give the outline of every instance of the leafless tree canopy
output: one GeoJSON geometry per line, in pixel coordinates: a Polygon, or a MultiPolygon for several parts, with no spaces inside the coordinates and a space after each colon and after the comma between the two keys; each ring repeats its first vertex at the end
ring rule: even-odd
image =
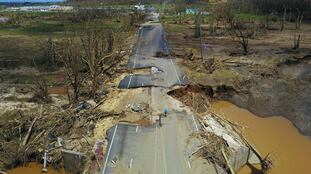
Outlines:
{"type": "Polygon", "coordinates": [[[297,8],[298,9],[302,12],[306,12],[310,13],[311,9],[311,1],[309,0],[232,0],[232,1],[235,5],[235,6],[239,8],[235,8],[243,11],[254,12],[269,13],[273,12],[282,14],[284,10],[284,7],[287,7],[288,11],[292,11],[292,13],[296,13],[297,8]]]}
{"type": "Polygon", "coordinates": [[[34,85],[33,92],[34,90],[34,95],[31,100],[31,101],[35,102],[44,103],[48,103],[52,100],[51,99],[48,94],[48,86],[46,80],[41,72],[39,72],[33,76],[34,80],[34,85]]]}
{"type": "Polygon", "coordinates": [[[242,47],[245,55],[249,53],[249,39],[253,37],[254,34],[254,30],[249,29],[247,25],[241,21],[239,20],[233,20],[230,25],[229,32],[233,38],[233,39],[237,39],[239,43],[242,47]]]}
{"type": "Polygon", "coordinates": [[[74,36],[67,36],[62,39],[59,44],[58,55],[58,57],[63,64],[66,74],[68,83],[69,83],[73,91],[73,95],[71,97],[69,93],[68,94],[69,101],[74,103],[78,102],[80,89],[84,78],[83,77],[83,67],[84,69],[81,59],[81,52],[80,50],[81,48],[79,44],[78,39],[74,36]]]}
{"type": "Polygon", "coordinates": [[[102,73],[106,72],[107,68],[111,68],[112,65],[118,60],[124,56],[123,52],[125,41],[125,37],[124,32],[120,31],[114,31],[110,30],[106,31],[99,27],[90,26],[86,26],[83,34],[80,38],[82,47],[82,60],[87,66],[88,70],[90,74],[92,84],[91,89],[91,95],[95,95],[98,88],[99,83],[98,78],[102,73]]]}

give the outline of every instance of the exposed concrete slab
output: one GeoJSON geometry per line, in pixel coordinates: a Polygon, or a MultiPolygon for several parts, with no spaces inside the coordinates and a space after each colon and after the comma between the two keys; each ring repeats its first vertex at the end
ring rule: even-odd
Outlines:
{"type": "Polygon", "coordinates": [[[230,154],[227,154],[228,160],[229,165],[233,168],[234,171],[239,171],[240,168],[249,162],[251,162],[251,164],[256,164],[261,163],[259,159],[244,142],[240,135],[233,130],[232,126],[225,122],[217,119],[213,116],[209,114],[203,119],[204,125],[205,123],[204,129],[208,132],[212,133],[225,140],[228,145],[228,149],[230,152],[230,154]]]}
{"type": "Polygon", "coordinates": [[[258,157],[254,152],[250,151],[248,162],[248,163],[253,164],[260,164],[261,163],[259,158],[258,157]]]}
{"type": "Polygon", "coordinates": [[[62,149],[61,151],[63,159],[64,165],[64,169],[69,173],[75,174],[79,174],[82,173],[84,164],[85,162],[85,157],[86,159],[85,154],[74,151],[62,149]]]}

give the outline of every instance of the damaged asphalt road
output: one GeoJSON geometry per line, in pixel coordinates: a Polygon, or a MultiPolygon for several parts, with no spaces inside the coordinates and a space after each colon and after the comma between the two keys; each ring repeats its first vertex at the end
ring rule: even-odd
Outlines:
{"type": "Polygon", "coordinates": [[[175,112],[170,114],[169,114],[167,119],[163,119],[163,126],[159,127],[158,125],[146,126],[119,124],[113,127],[108,130],[108,139],[109,141],[107,155],[108,153],[108,158],[104,174],[105,173],[169,173],[184,174],[191,173],[191,161],[189,157],[190,151],[185,151],[187,137],[196,130],[193,120],[184,113],[175,112]]]}
{"type": "Polygon", "coordinates": [[[160,51],[167,55],[170,50],[166,40],[162,25],[158,23],[148,23],[141,26],[137,43],[133,51],[135,53],[130,58],[128,64],[128,68],[149,68],[156,67],[156,71],[149,75],[127,75],[119,84],[119,88],[128,88],[151,87],[151,101],[145,101],[150,104],[154,114],[149,116],[150,120],[157,122],[159,118],[158,114],[163,112],[164,108],[169,110],[167,117],[161,119],[162,127],[155,123],[153,125],[145,126],[122,124],[118,124],[109,129],[107,133],[109,142],[106,151],[106,157],[103,169],[101,174],[120,173],[159,173],[164,174],[203,173],[207,171],[209,167],[205,161],[196,162],[194,167],[193,161],[190,157],[193,150],[199,146],[199,141],[188,142],[191,134],[199,130],[198,124],[194,117],[189,110],[185,109],[180,102],[167,95],[168,88],[175,85],[186,85],[187,83],[185,76],[172,57],[165,57],[161,58],[155,57],[160,51]]]}
{"type": "Polygon", "coordinates": [[[118,87],[122,89],[127,88],[147,87],[151,86],[166,87],[170,87],[176,85],[186,85],[187,81],[185,76],[182,72],[180,68],[176,64],[175,59],[170,56],[156,57],[160,53],[163,55],[169,55],[170,50],[171,50],[165,37],[165,33],[161,24],[155,23],[151,23],[149,24],[143,24],[139,31],[138,39],[136,45],[133,49],[133,54],[130,58],[127,66],[130,68],[148,68],[155,67],[161,70],[161,72],[147,75],[127,75],[120,83],[118,87]]]}

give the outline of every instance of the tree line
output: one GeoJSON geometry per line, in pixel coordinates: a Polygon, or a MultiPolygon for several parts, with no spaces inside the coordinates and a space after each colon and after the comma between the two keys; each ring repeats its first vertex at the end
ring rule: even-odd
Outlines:
{"type": "Polygon", "coordinates": [[[231,3],[234,4],[234,9],[238,9],[238,10],[251,13],[255,13],[268,14],[270,13],[283,14],[285,9],[289,14],[291,14],[296,15],[301,13],[305,13],[306,19],[311,19],[311,0],[231,0],[231,3]]]}

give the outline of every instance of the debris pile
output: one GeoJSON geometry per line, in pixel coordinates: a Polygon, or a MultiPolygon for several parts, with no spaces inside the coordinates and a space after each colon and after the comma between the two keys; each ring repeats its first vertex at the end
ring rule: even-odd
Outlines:
{"type": "Polygon", "coordinates": [[[205,88],[197,85],[187,85],[189,86],[179,88],[168,92],[168,95],[170,95],[176,98],[187,106],[193,108],[193,110],[197,113],[204,113],[208,112],[210,105],[208,98],[205,96],[207,96],[211,95],[212,91],[212,89],[205,88]]]}
{"type": "Polygon", "coordinates": [[[216,170],[218,169],[222,169],[225,171],[227,171],[228,170],[225,159],[224,158],[220,150],[222,147],[226,147],[227,145],[224,139],[221,138],[212,133],[202,132],[198,132],[200,133],[195,134],[196,138],[200,139],[201,140],[208,140],[208,142],[206,142],[199,146],[197,150],[191,153],[193,154],[190,155],[195,155],[203,157],[215,165],[216,170]]]}
{"type": "MultiPolygon", "coordinates": [[[[54,108],[50,105],[46,105],[31,111],[12,111],[2,115],[0,121],[0,170],[6,171],[5,170],[33,161],[51,165],[55,168],[59,168],[64,167],[64,150],[73,152],[75,154],[81,154],[81,163],[92,163],[102,159],[104,151],[100,152],[97,147],[96,153],[92,151],[94,144],[100,144],[93,138],[93,134],[96,122],[107,117],[119,117],[120,113],[106,113],[95,109],[84,109],[77,113],[75,109],[69,109],[60,112],[59,108],[54,108]]],[[[46,165],[42,170],[47,170],[46,165]]],[[[101,145],[105,144],[103,140],[101,140],[102,144],[101,145]]],[[[89,171],[93,169],[85,169],[89,171]]]]}
{"type": "Polygon", "coordinates": [[[132,103],[134,104],[129,104],[125,107],[128,108],[130,108],[132,111],[137,112],[142,112],[147,110],[148,106],[148,104],[144,103],[132,103]]]}
{"type": "Polygon", "coordinates": [[[239,130],[240,128],[239,126],[223,118],[212,113],[209,113],[200,120],[203,129],[204,130],[196,134],[196,137],[203,140],[202,145],[191,155],[197,155],[201,156],[205,158],[215,165],[215,169],[219,172],[234,173],[238,171],[245,165],[256,165],[261,164],[262,171],[267,171],[271,167],[272,163],[268,158],[262,159],[260,155],[254,147],[248,143],[239,130]]]}

